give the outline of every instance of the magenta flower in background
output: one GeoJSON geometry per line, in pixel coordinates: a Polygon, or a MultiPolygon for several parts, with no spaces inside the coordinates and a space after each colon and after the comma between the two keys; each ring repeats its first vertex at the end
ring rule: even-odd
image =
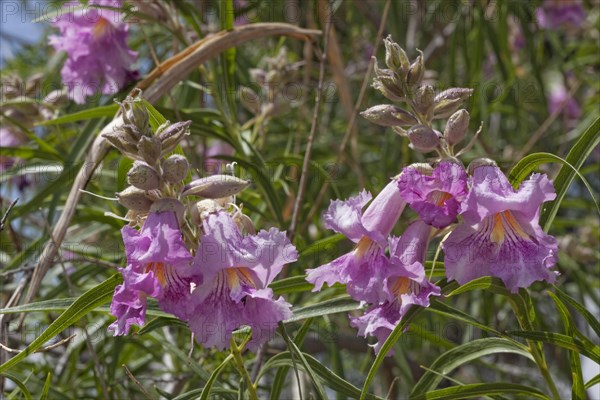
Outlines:
{"type": "Polygon", "coordinates": [[[355,300],[376,303],[383,300],[382,293],[383,277],[390,260],[384,255],[388,237],[405,207],[405,203],[400,194],[396,181],[392,180],[373,201],[363,214],[361,210],[367,202],[371,199],[371,195],[365,191],[345,201],[336,200],[332,201],[324,217],[326,227],[343,234],[357,244],[354,250],[336,259],[330,263],[314,269],[308,269],[306,280],[315,285],[313,291],[319,291],[325,283],[330,286],[336,283],[346,284],[346,290],[355,300]]]}
{"type": "Polygon", "coordinates": [[[535,13],[539,26],[544,29],[555,29],[562,26],[570,28],[577,28],[586,20],[586,13],[580,1],[576,0],[544,0],[539,8],[537,8],[535,13]]]}
{"type": "Polygon", "coordinates": [[[456,221],[461,201],[467,196],[467,175],[462,165],[445,161],[435,168],[431,174],[424,173],[418,166],[410,166],[404,169],[398,181],[398,186],[404,199],[425,223],[440,229],[445,227],[456,221]]]}
{"type": "Polygon", "coordinates": [[[543,232],[538,222],[541,203],[556,198],[552,184],[545,175],[535,174],[522,184],[518,190],[514,190],[507,178],[497,166],[482,166],[475,169],[470,190],[461,207],[461,212],[464,222],[458,225],[442,244],[445,254],[445,264],[447,279],[455,279],[461,284],[482,276],[498,276],[512,292],[517,292],[519,288],[525,288],[535,281],[543,280],[553,284],[558,273],[550,270],[557,263],[557,243],[555,238],[543,232]]]}
{"type": "MultiPolygon", "coordinates": [[[[127,47],[128,26],[122,21],[123,17],[118,11],[86,7],[85,9],[62,15],[54,22],[54,26],[59,29],[61,35],[51,35],[48,42],[58,51],[65,51],[68,57],[61,71],[63,83],[68,87],[69,97],[79,104],[83,104],[87,96],[99,93],[110,95],[115,94],[131,80],[137,79],[137,72],[133,70],[132,66],[138,54],[127,47]]],[[[121,8],[122,0],[90,0],[88,4],[93,5],[121,8]]],[[[69,2],[68,6],[72,7],[82,5],[77,2],[69,2]]]]}
{"type": "MultiPolygon", "coordinates": [[[[0,129],[0,143],[2,147],[17,147],[23,144],[27,141],[27,137],[23,134],[17,130],[7,126],[2,126],[0,129]]],[[[15,162],[15,158],[7,156],[0,155],[0,173],[8,169],[13,166],[15,162]]]]}
{"type": "Polygon", "coordinates": [[[386,300],[382,303],[371,306],[363,316],[350,318],[351,325],[358,329],[358,334],[365,337],[374,336],[378,341],[373,347],[377,354],[381,347],[392,331],[399,323],[408,310],[413,304],[428,308],[430,296],[440,296],[440,288],[428,281],[425,275],[424,262],[426,250],[432,228],[421,220],[417,220],[410,225],[400,238],[390,238],[390,264],[386,275],[382,293],[386,300]]]}
{"type": "Polygon", "coordinates": [[[291,305],[281,297],[275,299],[273,291],[268,286],[282,269],[284,265],[297,260],[298,255],[296,250],[284,233],[274,228],[244,237],[230,214],[222,211],[210,215],[203,222],[204,234],[201,239],[200,245],[192,266],[203,278],[203,282],[192,291],[193,310],[188,315],[188,323],[197,341],[207,347],[227,348],[233,331],[243,326],[250,326],[252,330],[252,338],[247,345],[254,350],[259,346],[272,338],[278,323],[292,316],[291,305]]]}
{"type": "Polygon", "coordinates": [[[563,85],[551,91],[548,103],[548,111],[552,114],[561,111],[566,118],[570,120],[578,120],[581,116],[582,112],[581,108],[575,99],[569,95],[568,91],[563,85]]]}
{"type": "Polygon", "coordinates": [[[184,245],[175,211],[150,212],[140,232],[129,226],[125,226],[122,230],[127,259],[127,267],[121,270],[124,282],[116,287],[111,306],[111,314],[117,317],[116,321],[108,327],[114,331],[116,335],[128,334],[131,324],[143,325],[145,317],[147,295],[156,298],[161,309],[183,319],[187,317],[190,305],[191,283],[199,284],[201,276],[194,274],[190,265],[193,257],[184,245]]]}

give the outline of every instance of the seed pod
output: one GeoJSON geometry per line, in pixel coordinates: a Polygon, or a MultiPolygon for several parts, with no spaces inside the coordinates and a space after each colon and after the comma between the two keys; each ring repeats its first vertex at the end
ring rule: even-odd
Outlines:
{"type": "Polygon", "coordinates": [[[121,192],[116,194],[119,203],[127,208],[127,209],[138,212],[147,212],[152,205],[152,201],[146,197],[144,190],[139,189],[132,186],[130,186],[121,192]]]}
{"type": "Polygon", "coordinates": [[[172,155],[163,161],[162,169],[163,167],[163,178],[167,183],[176,184],[184,180],[188,172],[189,168],[189,164],[185,156],[174,154],[176,155],[172,155]]]}
{"type": "Polygon", "coordinates": [[[145,191],[158,189],[160,184],[160,177],[157,171],[155,170],[146,163],[142,161],[135,161],[132,167],[127,174],[127,179],[129,184],[145,191]]]}
{"type": "Polygon", "coordinates": [[[229,175],[214,175],[204,178],[198,179],[193,181],[184,188],[182,195],[195,195],[210,199],[217,199],[234,195],[240,192],[249,186],[251,182],[229,175]]]}
{"type": "Polygon", "coordinates": [[[475,170],[476,169],[480,167],[496,167],[497,165],[495,161],[491,159],[487,158],[479,158],[475,159],[469,164],[467,168],[467,173],[472,176],[475,170]]]}
{"type": "Polygon", "coordinates": [[[418,113],[427,117],[428,121],[432,112],[434,103],[434,91],[433,86],[427,85],[418,88],[415,94],[414,99],[415,103],[415,107],[418,113]]]}
{"type": "Polygon", "coordinates": [[[466,110],[462,109],[457,111],[448,119],[444,132],[444,136],[446,140],[450,145],[454,145],[458,143],[463,140],[466,134],[470,119],[469,113],[466,110]]]}
{"type": "Polygon", "coordinates": [[[383,126],[394,126],[403,125],[405,126],[418,124],[418,121],[415,116],[399,107],[392,105],[377,105],[366,110],[360,113],[361,116],[373,123],[383,126]]]}
{"type": "Polygon", "coordinates": [[[422,51],[418,50],[420,54],[410,67],[406,79],[407,85],[410,87],[418,84],[422,81],[425,71],[424,60],[422,51]]]}
{"type": "Polygon", "coordinates": [[[191,125],[191,121],[182,121],[170,125],[163,129],[158,136],[162,146],[162,150],[161,154],[163,155],[167,154],[176,148],[179,143],[185,136],[189,134],[189,126],[191,125]]]}
{"type": "Polygon", "coordinates": [[[157,137],[153,136],[143,136],[137,144],[138,153],[144,161],[146,161],[149,165],[156,166],[159,159],[161,155],[162,146],[160,141],[157,137]]]}
{"type": "Polygon", "coordinates": [[[423,152],[427,152],[432,151],[437,148],[440,142],[440,138],[436,132],[428,126],[424,125],[417,125],[412,127],[408,130],[407,134],[412,145],[414,149],[423,152]]]}

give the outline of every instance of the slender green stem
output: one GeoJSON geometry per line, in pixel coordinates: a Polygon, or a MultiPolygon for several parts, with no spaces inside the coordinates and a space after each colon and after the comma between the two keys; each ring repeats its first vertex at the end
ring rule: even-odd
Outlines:
{"type": "Polygon", "coordinates": [[[246,384],[249,395],[250,400],[258,400],[256,388],[253,384],[250,376],[246,368],[245,369],[244,361],[241,354],[241,350],[244,346],[243,343],[239,348],[232,336],[230,340],[230,348],[237,368],[240,374],[244,380],[246,384]]]}

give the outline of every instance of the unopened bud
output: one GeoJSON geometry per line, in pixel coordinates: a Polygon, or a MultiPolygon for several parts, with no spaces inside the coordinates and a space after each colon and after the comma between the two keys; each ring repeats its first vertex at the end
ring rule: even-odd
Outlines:
{"type": "Polygon", "coordinates": [[[158,173],[151,167],[147,163],[140,161],[135,161],[132,167],[127,174],[128,183],[135,187],[146,191],[158,189],[160,184],[160,177],[158,173]]]}
{"type": "Polygon", "coordinates": [[[414,169],[415,170],[419,172],[420,174],[428,176],[432,176],[434,171],[434,168],[428,163],[414,163],[405,168],[404,168],[402,172],[394,177],[394,179],[400,179],[401,175],[405,173],[412,173],[414,169]]]}
{"type": "Polygon", "coordinates": [[[457,111],[448,119],[444,132],[444,136],[449,145],[454,145],[458,143],[463,140],[466,134],[468,127],[470,119],[469,113],[466,110],[462,109],[457,111]]]}
{"type": "Polygon", "coordinates": [[[257,115],[260,111],[260,100],[258,95],[252,89],[248,87],[242,86],[239,90],[238,94],[241,102],[244,107],[253,114],[257,115]]]}
{"type": "Polygon", "coordinates": [[[391,39],[391,34],[384,40],[384,44],[386,49],[386,58],[385,56],[386,65],[393,71],[397,73],[404,78],[409,68],[409,61],[407,56],[403,49],[396,43],[391,39]]]}
{"type": "Polygon", "coordinates": [[[429,127],[425,125],[417,125],[412,127],[408,130],[407,134],[412,145],[414,149],[423,152],[427,152],[432,151],[437,148],[440,142],[440,139],[438,135],[434,130],[429,127]]]}
{"type": "Polygon", "coordinates": [[[135,159],[137,156],[137,149],[135,145],[131,143],[124,139],[123,131],[118,130],[114,130],[116,131],[103,133],[102,136],[114,147],[126,156],[135,159]]]}
{"type": "Polygon", "coordinates": [[[433,110],[434,100],[434,90],[432,86],[426,85],[418,88],[415,94],[414,100],[416,111],[422,115],[426,116],[429,121],[433,110]]]}
{"type": "Polygon", "coordinates": [[[266,73],[263,69],[250,69],[249,72],[250,76],[254,82],[261,86],[264,86],[266,82],[266,73]]]}
{"type": "Polygon", "coordinates": [[[128,209],[133,211],[140,212],[147,212],[152,205],[152,201],[145,196],[145,191],[132,186],[130,186],[121,192],[116,194],[119,203],[128,209]]]}
{"type": "Polygon", "coordinates": [[[163,198],[153,203],[149,211],[155,213],[169,212],[173,212],[176,216],[179,223],[181,225],[183,221],[184,209],[185,211],[184,205],[179,201],[175,199],[171,198],[163,198]]]}
{"type": "Polygon", "coordinates": [[[199,179],[193,181],[184,188],[182,195],[194,195],[212,199],[217,199],[234,195],[240,192],[249,186],[251,182],[229,175],[214,175],[209,177],[199,179]]]}
{"type": "Polygon", "coordinates": [[[209,214],[214,213],[224,208],[217,201],[210,199],[204,199],[198,202],[192,203],[189,207],[189,211],[191,219],[193,224],[197,226],[202,224],[203,220],[207,218],[209,214]]]}
{"type": "Polygon", "coordinates": [[[418,84],[422,81],[424,74],[425,70],[423,54],[419,49],[420,54],[417,58],[409,68],[406,80],[408,87],[414,86],[418,84]]]}
{"type": "Polygon", "coordinates": [[[172,155],[163,161],[162,169],[163,167],[163,177],[166,182],[173,184],[178,183],[184,180],[187,174],[189,169],[189,165],[188,161],[185,156],[180,155],[176,154],[172,155]]]}
{"type": "Polygon", "coordinates": [[[440,119],[447,118],[460,108],[465,101],[470,97],[473,92],[473,89],[461,88],[450,88],[437,95],[434,100],[435,104],[433,113],[435,119],[440,119]]]}
{"type": "Polygon", "coordinates": [[[373,88],[380,91],[385,97],[393,101],[402,101],[405,96],[400,83],[396,78],[393,71],[386,69],[379,69],[376,58],[375,61],[375,77],[373,81],[373,88]]]}
{"type": "Polygon", "coordinates": [[[189,126],[191,125],[191,121],[182,121],[170,125],[163,129],[158,136],[161,142],[162,146],[162,155],[168,154],[175,149],[180,142],[185,136],[189,134],[189,126]]]}
{"type": "Polygon", "coordinates": [[[468,99],[473,93],[473,89],[465,88],[452,88],[445,90],[438,94],[435,98],[435,102],[438,103],[445,100],[453,100],[460,99],[464,101],[468,99]]]}
{"type": "Polygon", "coordinates": [[[377,105],[366,110],[360,113],[361,116],[373,123],[383,126],[413,125],[418,124],[418,120],[410,113],[394,105],[377,105]]]}
{"type": "Polygon", "coordinates": [[[478,158],[471,161],[467,168],[467,173],[472,176],[475,170],[476,169],[480,167],[496,167],[497,165],[495,161],[491,159],[487,158],[478,158]]]}
{"type": "Polygon", "coordinates": [[[156,166],[159,159],[161,155],[162,146],[160,141],[157,137],[153,136],[143,136],[139,141],[137,145],[138,154],[146,161],[149,165],[156,166]]]}

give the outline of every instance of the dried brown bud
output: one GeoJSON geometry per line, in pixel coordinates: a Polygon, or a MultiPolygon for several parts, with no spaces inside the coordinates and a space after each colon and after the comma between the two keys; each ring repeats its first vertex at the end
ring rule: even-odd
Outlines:
{"type": "Polygon", "coordinates": [[[446,140],[450,145],[454,145],[458,143],[463,140],[466,134],[468,127],[470,119],[469,113],[465,110],[461,109],[452,114],[448,120],[444,132],[444,136],[446,140]]]}
{"type": "Polygon", "coordinates": [[[163,161],[162,169],[163,167],[163,179],[167,182],[173,184],[178,183],[184,180],[187,174],[189,169],[189,165],[188,161],[185,156],[180,155],[176,154],[172,155],[163,161]]]}
{"type": "Polygon", "coordinates": [[[132,167],[127,174],[127,179],[129,184],[145,191],[158,189],[160,185],[160,177],[157,171],[155,170],[146,163],[142,161],[135,161],[132,167]]]}
{"type": "Polygon", "coordinates": [[[165,155],[173,151],[184,137],[189,134],[189,126],[191,125],[191,121],[183,121],[168,125],[168,126],[161,130],[161,131],[158,135],[162,145],[162,155],[165,155]]]}
{"type": "Polygon", "coordinates": [[[410,87],[414,86],[420,83],[422,80],[425,72],[424,59],[423,53],[419,50],[418,50],[420,54],[410,67],[406,79],[407,85],[410,87]]]}
{"type": "Polygon", "coordinates": [[[240,192],[249,186],[251,182],[229,175],[214,175],[209,177],[199,179],[193,181],[184,188],[182,195],[194,195],[212,199],[217,199],[234,195],[240,192]]]}
{"type": "Polygon", "coordinates": [[[121,192],[116,194],[119,203],[124,206],[128,209],[138,212],[147,212],[152,205],[152,201],[146,197],[144,190],[139,189],[132,186],[130,186],[121,192]]]}
{"type": "Polygon", "coordinates": [[[383,126],[396,126],[400,125],[407,126],[418,124],[418,121],[415,116],[399,107],[392,105],[377,105],[366,110],[360,113],[361,116],[373,123],[383,126]]]}
{"type": "Polygon", "coordinates": [[[440,142],[440,138],[436,132],[428,126],[424,125],[417,125],[412,127],[408,130],[407,134],[412,145],[414,149],[423,152],[427,152],[432,151],[437,148],[440,142]]]}

